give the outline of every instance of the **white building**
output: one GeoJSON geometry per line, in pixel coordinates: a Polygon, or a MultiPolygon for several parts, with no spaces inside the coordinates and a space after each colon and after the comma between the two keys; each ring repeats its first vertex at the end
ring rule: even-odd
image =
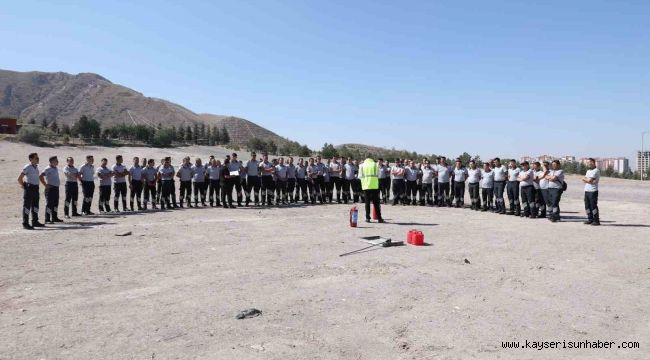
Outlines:
{"type": "Polygon", "coordinates": [[[650,151],[644,149],[643,154],[640,150],[639,152],[638,150],[636,163],[637,165],[637,170],[641,172],[643,178],[647,178],[648,176],[648,172],[650,168],[650,151]]]}

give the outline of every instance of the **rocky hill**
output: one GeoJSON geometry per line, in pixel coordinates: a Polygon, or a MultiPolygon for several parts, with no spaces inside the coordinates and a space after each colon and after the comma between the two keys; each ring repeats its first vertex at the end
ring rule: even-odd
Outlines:
{"type": "Polygon", "coordinates": [[[85,73],[74,75],[61,72],[52,73],[42,72],[20,72],[0,70],[0,116],[11,116],[26,122],[33,120],[40,124],[44,119],[49,123],[55,120],[60,124],[72,124],[85,114],[99,121],[103,127],[122,123],[131,124],[174,126],[185,126],[200,122],[211,126],[216,123],[219,127],[224,126],[229,130],[232,144],[243,145],[252,137],[271,139],[278,145],[288,141],[273,132],[245,119],[219,115],[199,114],[169,101],[148,97],[132,89],[116,84],[97,74],[85,73]]]}

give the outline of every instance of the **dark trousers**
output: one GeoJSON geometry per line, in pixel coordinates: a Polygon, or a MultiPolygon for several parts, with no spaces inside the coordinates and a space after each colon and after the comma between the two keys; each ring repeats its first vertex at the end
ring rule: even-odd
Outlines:
{"type": "Polygon", "coordinates": [[[103,211],[109,212],[111,211],[110,207],[111,185],[100,185],[99,188],[99,202],[98,206],[100,212],[105,212],[103,211]]]}
{"type": "Polygon", "coordinates": [[[439,180],[438,184],[439,192],[438,205],[441,206],[451,206],[450,187],[450,183],[448,182],[440,182],[439,180]]]}
{"type": "Polygon", "coordinates": [[[123,183],[114,183],[114,192],[115,190],[114,199],[114,207],[117,212],[118,208],[118,205],[120,196],[122,200],[123,210],[124,211],[126,211],[127,199],[127,186],[126,182],[123,183]]]}
{"type": "Polygon", "coordinates": [[[193,191],[194,201],[195,205],[198,205],[199,197],[200,196],[202,205],[203,204],[204,206],[206,202],[206,182],[204,181],[195,182],[197,181],[193,182],[194,192],[193,191]]]}
{"type": "Polygon", "coordinates": [[[550,205],[551,219],[559,220],[560,218],[560,209],[559,205],[561,197],[561,189],[555,188],[549,188],[548,191],[550,205]]]}
{"type": "Polygon", "coordinates": [[[71,215],[77,215],[78,213],[77,209],[78,195],[79,194],[78,187],[78,183],[70,181],[65,183],[65,194],[64,211],[64,215],[68,216],[71,215]],[[72,208],[72,212],[70,215],[70,208],[72,208]]]}
{"type": "MultiPolygon", "coordinates": [[[[222,205],[225,207],[234,205],[233,204],[233,197],[232,192],[233,194],[234,183],[233,178],[228,178],[230,179],[224,179],[224,181],[222,185],[222,205]]],[[[239,179],[236,180],[239,181],[239,179]]]]}
{"type": "Polygon", "coordinates": [[[417,199],[417,181],[411,181],[407,180],[406,183],[406,203],[408,204],[412,203],[415,204],[417,199]]]}
{"type": "Polygon", "coordinates": [[[389,176],[385,178],[380,178],[379,181],[380,190],[382,197],[383,203],[387,203],[390,197],[391,180],[389,176]]]}
{"type": "Polygon", "coordinates": [[[296,201],[297,196],[294,195],[296,187],[296,179],[294,178],[289,178],[287,181],[287,191],[289,198],[290,203],[295,203],[296,201]]]}
{"type": "Polygon", "coordinates": [[[546,202],[545,202],[542,189],[535,189],[534,192],[536,206],[535,207],[535,216],[541,215],[546,216],[546,202]]]}
{"type": "Polygon", "coordinates": [[[232,181],[233,189],[235,189],[236,193],[236,197],[238,205],[241,206],[241,205],[243,198],[243,193],[241,181],[241,177],[240,176],[236,176],[229,179],[232,181]]]}
{"type": "Polygon", "coordinates": [[[433,184],[431,183],[423,183],[421,184],[420,197],[420,204],[424,204],[425,203],[431,206],[434,202],[433,197],[433,184]]]}
{"type": "Polygon", "coordinates": [[[483,209],[492,209],[493,203],[493,197],[494,193],[493,188],[483,188],[481,189],[483,201],[483,209]]]}
{"type": "Polygon", "coordinates": [[[32,222],[38,222],[38,216],[40,195],[39,192],[39,186],[26,183],[24,187],[23,202],[23,210],[22,212],[23,224],[29,224],[29,216],[31,212],[32,222]]]}
{"type": "Polygon", "coordinates": [[[458,207],[462,207],[464,206],[465,186],[465,182],[454,181],[454,197],[455,205],[458,207]]]}
{"type": "Polygon", "coordinates": [[[82,209],[82,213],[89,213],[90,211],[92,201],[94,193],[95,185],[94,181],[82,181],[81,186],[82,184],[82,192],[84,197],[83,200],[82,209]]]}
{"type": "Polygon", "coordinates": [[[250,174],[247,178],[246,188],[245,189],[246,197],[246,201],[247,205],[252,199],[256,205],[259,201],[259,194],[261,186],[260,182],[260,178],[257,176],[250,176],[250,174]]]}
{"type": "Polygon", "coordinates": [[[268,203],[269,205],[272,204],[274,196],[275,184],[272,176],[268,175],[264,175],[260,178],[262,179],[261,184],[261,203],[263,204],[268,203]]]}
{"type": "Polygon", "coordinates": [[[147,206],[149,202],[150,200],[154,208],[156,205],[156,182],[154,182],[150,183],[145,181],[144,196],[144,209],[147,209],[147,206]]]}
{"type": "Polygon", "coordinates": [[[288,199],[288,194],[287,192],[288,184],[287,180],[282,180],[278,179],[276,183],[278,196],[276,200],[276,201],[279,205],[280,202],[285,203],[288,199]]]}
{"type": "Polygon", "coordinates": [[[332,189],[330,200],[332,200],[333,194],[333,190],[337,191],[336,192],[336,196],[337,202],[341,203],[342,187],[342,179],[339,177],[332,177],[330,178],[332,189]]]}
{"type": "Polygon", "coordinates": [[[172,203],[171,196],[175,193],[174,185],[174,181],[170,180],[161,181],[161,186],[160,205],[161,209],[165,209],[165,207],[170,208],[172,207],[172,203]]]}
{"type": "Polygon", "coordinates": [[[519,193],[520,188],[519,181],[507,181],[507,193],[509,200],[509,213],[515,213],[519,216],[521,209],[519,198],[520,194],[519,193]]]}
{"type": "Polygon", "coordinates": [[[359,179],[353,179],[352,182],[353,198],[354,202],[360,202],[358,201],[364,202],[364,194],[362,190],[361,184],[361,180],[359,179]]]}
{"type": "Polygon", "coordinates": [[[59,186],[49,186],[48,184],[46,195],[46,204],[45,221],[48,222],[51,220],[59,219],[57,214],[58,212],[59,198],[59,186]]]}
{"type": "Polygon", "coordinates": [[[534,196],[534,187],[531,185],[521,187],[520,191],[521,195],[521,200],[523,211],[523,215],[529,217],[534,216],[532,215],[537,213],[536,208],[534,196]]]}
{"type": "Polygon", "coordinates": [[[210,179],[209,182],[209,202],[211,206],[215,203],[215,198],[216,200],[217,207],[220,203],[220,180],[218,179],[210,179]]]}
{"type": "Polygon", "coordinates": [[[137,209],[139,210],[143,209],[141,204],[142,200],[143,182],[142,180],[132,180],[131,182],[130,201],[130,208],[132,212],[134,209],[134,198],[137,205],[137,209]]]}
{"type": "Polygon", "coordinates": [[[439,205],[440,205],[439,201],[440,197],[439,186],[439,182],[437,177],[434,177],[433,189],[434,191],[434,204],[439,205]]]}
{"type": "Polygon", "coordinates": [[[406,188],[405,181],[404,179],[393,179],[392,181],[393,199],[393,205],[395,205],[400,202],[405,195],[406,188]]]}
{"type": "Polygon", "coordinates": [[[351,201],[351,189],[352,185],[351,180],[343,178],[342,179],[341,181],[342,191],[343,200],[346,204],[350,199],[351,201]]]}
{"type": "Polygon", "coordinates": [[[367,220],[371,220],[371,210],[370,206],[372,202],[373,207],[374,206],[378,219],[382,219],[381,213],[380,200],[380,189],[374,189],[372,190],[364,190],[365,210],[365,215],[367,220]]]}
{"type": "Polygon", "coordinates": [[[181,180],[180,183],[180,190],[179,194],[180,206],[183,206],[186,199],[188,205],[191,205],[191,198],[192,182],[189,180],[185,181],[181,180]]]}
{"type": "Polygon", "coordinates": [[[500,213],[505,213],[505,205],[504,194],[505,182],[503,181],[495,181],[494,184],[494,193],[495,199],[496,211],[500,213]]]}
{"type": "Polygon", "coordinates": [[[298,200],[298,193],[300,193],[300,200],[304,201],[306,204],[308,200],[309,202],[309,197],[307,194],[307,190],[308,186],[307,183],[307,179],[298,179],[298,184],[297,182],[298,187],[296,189],[296,200],[298,200]]]}
{"type": "Polygon", "coordinates": [[[314,180],[314,189],[316,193],[317,199],[318,200],[322,203],[324,203],[325,199],[324,198],[324,193],[326,190],[324,187],[324,177],[322,176],[317,176],[314,180]]]}
{"type": "Polygon", "coordinates": [[[479,184],[478,182],[476,183],[469,183],[468,185],[468,189],[471,201],[471,208],[475,210],[477,210],[481,208],[480,194],[479,188],[479,184]]]}
{"type": "Polygon", "coordinates": [[[586,191],[584,196],[585,208],[586,213],[588,217],[589,222],[599,222],[598,198],[598,191],[590,192],[586,191]]]}
{"type": "Polygon", "coordinates": [[[551,212],[552,208],[549,191],[548,188],[546,189],[541,189],[542,199],[544,203],[544,208],[543,213],[550,217],[551,212]]]}
{"type": "Polygon", "coordinates": [[[157,186],[156,191],[156,202],[162,204],[161,200],[162,192],[162,180],[157,180],[156,185],[157,186]]]}

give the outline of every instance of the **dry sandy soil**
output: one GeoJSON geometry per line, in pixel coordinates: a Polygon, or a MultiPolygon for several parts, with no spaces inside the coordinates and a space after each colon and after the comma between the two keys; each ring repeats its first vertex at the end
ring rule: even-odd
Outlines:
{"type": "Polygon", "coordinates": [[[365,224],[354,230],[347,225],[349,205],[333,205],[263,209],[197,209],[88,217],[35,231],[23,231],[20,225],[21,192],[15,181],[29,151],[39,151],[42,160],[53,154],[75,156],[79,162],[87,152],[111,158],[117,153],[152,157],[194,155],[205,157],[215,150],[203,147],[165,150],[142,148],[40,148],[0,142],[0,314],[0,359],[551,359],[650,359],[650,183],[610,179],[601,180],[602,227],[583,226],[582,188],[577,177],[571,178],[561,206],[566,217],[560,224],[464,210],[421,207],[383,207],[388,224],[365,224]],[[381,248],[345,257],[337,255],[365,246],[357,237],[377,234],[401,240],[412,227],[422,230],[430,246],[381,248]],[[573,350],[569,349],[503,349],[502,341],[615,341],[614,349],[573,350]],[[262,317],[236,321],[235,314],[250,306],[264,311],[262,317]],[[618,349],[622,341],[639,341],[640,349],[618,349]],[[133,231],[131,236],[115,237],[123,231],[133,231]]]}

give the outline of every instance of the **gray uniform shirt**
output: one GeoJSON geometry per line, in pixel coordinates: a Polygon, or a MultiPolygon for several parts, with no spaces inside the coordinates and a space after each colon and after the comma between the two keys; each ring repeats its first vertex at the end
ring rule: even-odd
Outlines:
{"type": "Polygon", "coordinates": [[[427,184],[432,184],[435,173],[435,169],[434,169],[430,166],[425,166],[421,168],[422,176],[422,183],[427,184]]]}
{"type": "Polygon", "coordinates": [[[591,169],[586,172],[585,177],[590,178],[595,180],[592,184],[586,183],[585,184],[584,191],[587,192],[594,192],[598,191],[598,185],[600,176],[600,172],[599,169],[595,168],[591,169]]]}
{"type": "Polygon", "coordinates": [[[275,168],[276,170],[276,176],[277,176],[279,180],[286,181],[287,179],[287,167],[284,165],[277,164],[275,168]]]}
{"type": "Polygon", "coordinates": [[[414,168],[408,167],[407,166],[405,176],[406,174],[406,180],[409,181],[417,181],[417,179],[419,171],[417,168],[413,167],[414,168]]]}
{"type": "Polygon", "coordinates": [[[246,175],[249,176],[259,176],[259,166],[260,162],[257,160],[249,160],[248,162],[247,160],[245,167],[246,175]]]}
{"type": "Polygon", "coordinates": [[[204,182],[205,180],[206,169],[203,165],[199,166],[195,165],[191,167],[193,174],[193,181],[196,182],[204,182]]]}
{"type": "Polygon", "coordinates": [[[136,166],[135,165],[130,167],[128,171],[131,176],[131,180],[134,181],[142,181],[142,175],[144,170],[140,165],[136,166]]]}
{"type": "Polygon", "coordinates": [[[155,167],[146,167],[143,171],[143,175],[148,182],[152,182],[156,180],[156,177],[157,171],[155,167]]]}
{"type": "Polygon", "coordinates": [[[116,173],[122,173],[126,171],[126,167],[122,164],[114,164],[111,168],[115,179],[115,183],[126,183],[126,176],[119,175],[116,173]]]}
{"type": "Polygon", "coordinates": [[[316,178],[318,176],[318,172],[319,170],[317,165],[315,164],[311,165],[308,165],[307,168],[307,172],[308,176],[312,178],[316,178]]]}
{"type": "Polygon", "coordinates": [[[67,182],[77,182],[78,178],[79,171],[76,167],[72,166],[66,166],[63,171],[67,182]]]}
{"type": "Polygon", "coordinates": [[[219,180],[221,175],[222,167],[221,165],[217,166],[210,165],[207,170],[208,171],[208,175],[210,180],[219,180]]]}
{"type": "Polygon", "coordinates": [[[306,175],[306,166],[303,165],[303,166],[298,165],[296,168],[296,177],[299,179],[305,179],[306,175]]]}
{"type": "Polygon", "coordinates": [[[39,170],[37,165],[35,166],[30,163],[24,166],[22,172],[25,176],[25,180],[28,184],[35,185],[39,185],[39,170]]]}
{"type": "Polygon", "coordinates": [[[86,164],[85,164],[81,166],[79,170],[82,182],[83,181],[94,181],[94,176],[95,172],[94,165],[86,164]]]}
{"type": "Polygon", "coordinates": [[[351,180],[355,179],[355,174],[357,170],[356,166],[354,164],[346,163],[344,166],[345,175],[345,179],[347,180],[351,180]]]}
{"type": "Polygon", "coordinates": [[[98,167],[96,173],[98,177],[100,180],[100,186],[110,186],[112,183],[112,170],[107,167],[100,167],[102,166],[98,167]]]}
{"type": "Polygon", "coordinates": [[[535,173],[536,178],[537,177],[540,177],[538,184],[540,189],[548,189],[548,185],[549,181],[544,178],[544,172],[545,171],[541,170],[535,173]]]}
{"type": "Polygon", "coordinates": [[[160,174],[161,180],[166,181],[173,181],[173,176],[174,178],[175,171],[174,167],[170,165],[169,167],[161,166],[159,167],[158,172],[160,174]]]}
{"type": "Polygon", "coordinates": [[[508,169],[508,181],[518,181],[518,177],[521,171],[521,169],[517,168],[513,169],[508,169]]]}
{"type": "Polygon", "coordinates": [[[287,178],[290,179],[295,179],[296,177],[296,166],[293,164],[289,164],[291,165],[286,165],[287,171],[287,178]]]}
{"type": "Polygon", "coordinates": [[[462,167],[460,168],[454,168],[453,172],[454,176],[454,181],[457,182],[464,182],[466,179],[468,175],[466,168],[462,167]]]}
{"type": "Polygon", "coordinates": [[[521,187],[528,186],[533,186],[534,184],[534,177],[535,175],[534,170],[530,169],[526,171],[522,169],[519,173],[521,176],[528,175],[528,179],[521,181],[520,184],[521,187]]]}
{"type": "Polygon", "coordinates": [[[390,167],[385,165],[383,165],[379,167],[379,171],[378,178],[380,179],[384,179],[390,177],[390,167]]]}
{"type": "Polygon", "coordinates": [[[60,186],[60,179],[59,175],[58,168],[50,166],[49,166],[41,172],[41,175],[44,175],[45,177],[46,182],[48,186],[53,186],[57,187],[60,186]]]}
{"type": "Polygon", "coordinates": [[[329,167],[330,171],[330,176],[336,178],[342,177],[340,173],[342,169],[341,165],[337,162],[332,162],[329,167]]]}
{"type": "Polygon", "coordinates": [[[556,176],[558,180],[554,181],[549,181],[548,188],[551,189],[562,189],[562,185],[564,181],[564,175],[563,170],[550,170],[548,174],[549,175],[556,176]]]}
{"type": "Polygon", "coordinates": [[[450,178],[451,174],[452,171],[450,166],[438,165],[438,182],[441,183],[446,183],[450,182],[450,178]]]}
{"type": "Polygon", "coordinates": [[[228,168],[229,172],[240,171],[242,167],[242,163],[239,161],[235,160],[231,160],[231,161],[228,166],[228,168]]]}
{"type": "Polygon", "coordinates": [[[481,184],[481,188],[490,189],[494,188],[494,184],[495,172],[493,171],[486,172],[485,170],[481,170],[481,178],[482,182],[481,184]]]}
{"type": "Polygon", "coordinates": [[[266,172],[269,170],[274,169],[274,165],[270,162],[268,161],[264,161],[260,163],[260,167],[267,171],[263,171],[262,173],[262,176],[271,176],[274,174],[266,172]]]}
{"type": "Polygon", "coordinates": [[[505,181],[507,177],[507,170],[505,166],[502,165],[498,167],[495,167],[492,171],[494,174],[494,181],[505,181]]]}
{"type": "Polygon", "coordinates": [[[467,169],[468,181],[468,183],[473,184],[479,183],[481,176],[481,169],[477,168],[473,169],[469,168],[471,169],[467,169]]]}
{"type": "Polygon", "coordinates": [[[183,165],[179,168],[180,178],[181,181],[191,181],[194,173],[191,165],[187,164],[188,165],[183,165]]]}

